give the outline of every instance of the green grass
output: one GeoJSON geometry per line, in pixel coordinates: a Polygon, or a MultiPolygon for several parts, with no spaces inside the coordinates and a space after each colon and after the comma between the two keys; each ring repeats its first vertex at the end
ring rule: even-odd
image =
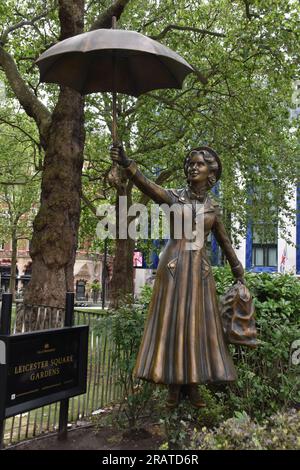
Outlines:
{"type": "Polygon", "coordinates": [[[95,313],[101,315],[106,315],[108,312],[108,310],[103,309],[95,307],[91,308],[79,307],[75,307],[74,310],[75,312],[84,313],[95,313]]]}

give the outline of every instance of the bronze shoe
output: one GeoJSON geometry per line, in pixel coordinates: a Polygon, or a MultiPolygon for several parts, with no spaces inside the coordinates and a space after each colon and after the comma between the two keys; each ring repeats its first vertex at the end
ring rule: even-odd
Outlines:
{"type": "Polygon", "coordinates": [[[197,384],[190,384],[186,386],[187,394],[189,398],[192,405],[197,408],[202,408],[206,406],[206,405],[202,400],[199,393],[197,384]]]}
{"type": "Polygon", "coordinates": [[[181,385],[175,384],[173,384],[168,386],[168,396],[166,404],[166,406],[170,409],[176,408],[178,406],[180,398],[180,395],[181,385]]]}

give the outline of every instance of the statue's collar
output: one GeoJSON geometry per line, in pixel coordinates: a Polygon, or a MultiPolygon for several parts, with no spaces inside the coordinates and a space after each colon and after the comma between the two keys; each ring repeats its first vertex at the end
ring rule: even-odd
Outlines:
{"type": "Polygon", "coordinates": [[[206,191],[203,199],[203,196],[199,196],[195,193],[192,190],[189,186],[185,188],[185,192],[189,200],[196,201],[200,203],[201,204],[205,204],[205,200],[206,201],[208,196],[206,191]]]}
{"type": "MultiPolygon", "coordinates": [[[[172,190],[172,192],[179,202],[188,204],[192,204],[193,201],[197,201],[200,205],[201,204],[199,200],[198,201],[196,197],[195,198],[191,192],[189,187],[185,187],[185,188],[178,189],[176,190],[172,190]]],[[[203,203],[205,212],[214,211],[216,206],[219,205],[208,195],[207,195],[205,200],[203,203]]]]}

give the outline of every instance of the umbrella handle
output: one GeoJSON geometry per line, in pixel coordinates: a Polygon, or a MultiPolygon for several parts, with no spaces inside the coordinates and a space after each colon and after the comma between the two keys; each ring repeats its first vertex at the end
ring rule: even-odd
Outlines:
{"type": "Polygon", "coordinates": [[[112,125],[112,135],[113,145],[117,145],[118,141],[117,134],[117,110],[116,93],[117,92],[113,91],[112,114],[113,114],[112,125]]]}
{"type": "MultiPolygon", "coordinates": [[[[114,55],[113,60],[113,87],[112,100],[113,98],[112,107],[112,135],[113,145],[117,145],[118,144],[117,133],[117,95],[115,89],[116,91],[116,58],[114,55]]],[[[112,29],[116,29],[116,20],[117,22],[116,16],[112,16],[112,29]]]]}

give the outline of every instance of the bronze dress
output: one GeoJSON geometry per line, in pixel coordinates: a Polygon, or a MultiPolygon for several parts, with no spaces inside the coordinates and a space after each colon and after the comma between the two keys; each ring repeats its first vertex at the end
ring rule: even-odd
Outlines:
{"type": "MultiPolygon", "coordinates": [[[[136,377],[157,383],[170,384],[202,384],[234,381],[236,377],[235,369],[227,346],[222,327],[215,284],[205,247],[205,242],[210,231],[212,231],[230,263],[234,276],[242,278],[244,270],[233,249],[221,219],[218,204],[208,196],[204,204],[204,246],[197,250],[186,250],[186,238],[176,239],[170,238],[160,258],[155,280],[154,288],[142,341],[140,347],[134,372],[136,377]]],[[[166,190],[144,177],[133,160],[126,171],[137,187],[157,203],[182,206],[193,203],[191,191],[187,188],[178,190],[166,190]]]]}

